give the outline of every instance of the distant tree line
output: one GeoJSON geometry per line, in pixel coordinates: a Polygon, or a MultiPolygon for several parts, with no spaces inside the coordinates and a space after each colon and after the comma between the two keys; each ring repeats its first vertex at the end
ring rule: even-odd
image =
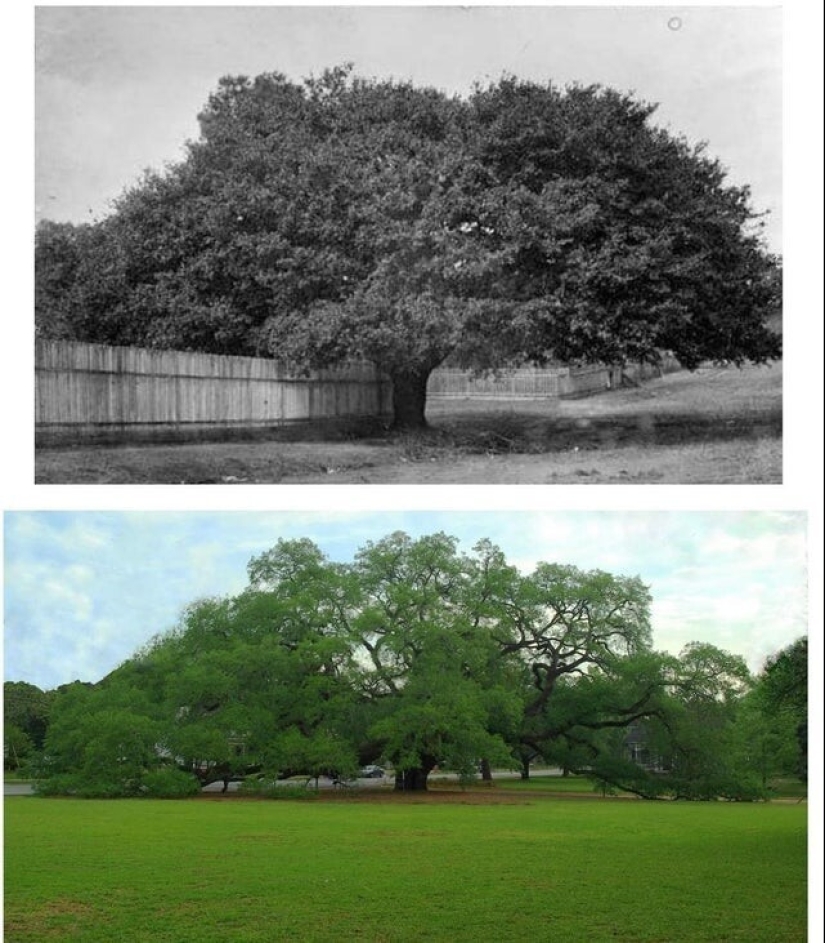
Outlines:
{"type": "Polygon", "coordinates": [[[47,694],[22,682],[5,684],[6,768],[29,768],[43,794],[108,795],[189,795],[206,783],[248,777],[270,782],[296,775],[348,777],[370,762],[390,765],[399,790],[424,790],[435,766],[470,777],[498,768],[518,769],[528,778],[532,764],[548,764],[645,797],[753,799],[767,795],[774,776],[805,774],[807,655],[805,638],[775,656],[758,678],[752,679],[742,658],[705,643],[691,643],[677,658],[652,648],[649,589],[638,579],[543,562],[524,575],[490,541],[482,540],[468,553],[460,552],[455,538],[439,533],[415,539],[398,532],[363,546],[349,563],[332,562],[309,540],[283,541],[250,561],[248,587],[238,595],[200,600],[186,609],[176,629],[156,637],[98,684],[70,684],[47,694]]]}
{"type": "Polygon", "coordinates": [[[781,261],[765,249],[748,188],[732,186],[718,160],[652,123],[655,106],[600,86],[559,88],[505,77],[462,98],[404,83],[360,79],[345,65],[298,84],[278,73],[223,77],[199,116],[200,136],[186,146],[186,158],[144,178],[123,193],[103,220],[83,225],[43,221],[36,232],[36,328],[41,336],[99,343],[276,357],[303,369],[359,358],[372,361],[393,380],[396,427],[424,426],[427,378],[444,360],[479,371],[523,363],[655,362],[667,350],[689,369],[706,359],[765,362],[780,356],[780,338],[766,326],[781,312],[781,261]]]}

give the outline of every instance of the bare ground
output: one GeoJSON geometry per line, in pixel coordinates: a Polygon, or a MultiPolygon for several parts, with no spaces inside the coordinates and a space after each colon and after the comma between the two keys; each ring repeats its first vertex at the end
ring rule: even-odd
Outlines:
{"type": "MultiPolygon", "coordinates": [[[[326,803],[417,804],[458,804],[489,805],[508,804],[529,805],[540,799],[580,800],[603,799],[618,800],[637,799],[638,797],[626,794],[605,797],[594,791],[568,792],[555,792],[551,789],[543,790],[533,789],[526,791],[497,786],[490,787],[476,786],[464,789],[438,787],[431,787],[424,791],[396,791],[392,788],[343,790],[323,789],[313,793],[309,801],[322,801],[326,803]]],[[[285,801],[237,792],[224,793],[203,793],[188,800],[198,802],[250,802],[285,801]]]]}
{"type": "Polygon", "coordinates": [[[782,483],[782,370],[780,366],[708,367],[692,373],[677,373],[633,387],[574,400],[512,401],[432,400],[428,408],[429,431],[415,435],[384,435],[358,439],[341,436],[299,441],[282,440],[42,449],[35,456],[35,481],[40,483],[367,484],[599,484],[782,483]]]}

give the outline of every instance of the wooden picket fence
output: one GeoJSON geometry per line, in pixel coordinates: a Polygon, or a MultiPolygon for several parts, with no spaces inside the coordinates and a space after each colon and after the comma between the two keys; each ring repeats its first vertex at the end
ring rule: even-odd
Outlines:
{"type": "Polygon", "coordinates": [[[386,416],[392,413],[391,383],[368,364],[354,364],[301,376],[281,363],[268,359],[97,345],[75,342],[37,339],[35,353],[35,413],[36,445],[107,439],[173,439],[182,435],[202,435],[239,428],[277,427],[318,420],[351,420],[386,416]]]}
{"type": "MultiPolygon", "coordinates": [[[[309,422],[337,422],[382,419],[392,414],[392,385],[371,364],[357,363],[302,375],[271,359],[97,345],[70,341],[36,339],[35,354],[35,441],[38,446],[96,441],[173,440],[184,438],[222,436],[254,429],[273,430],[309,422]]],[[[439,368],[430,376],[428,398],[541,399],[580,395],[621,386],[627,379],[638,380],[680,368],[672,359],[657,368],[635,365],[623,368],[602,366],[517,369],[479,378],[462,369],[439,368]]]]}
{"type": "Polygon", "coordinates": [[[488,376],[475,376],[468,371],[456,368],[440,368],[432,373],[428,386],[428,397],[437,398],[538,399],[576,396],[620,387],[625,382],[636,382],[681,368],[675,358],[665,357],[660,366],[634,364],[623,367],[599,365],[576,367],[530,368],[526,367],[504,371],[488,376]]]}

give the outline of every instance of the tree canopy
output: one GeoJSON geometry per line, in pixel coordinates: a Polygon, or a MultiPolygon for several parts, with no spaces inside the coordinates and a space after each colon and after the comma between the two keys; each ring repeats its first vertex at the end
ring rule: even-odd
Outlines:
{"type": "Polygon", "coordinates": [[[807,780],[808,754],[808,640],[805,635],[772,656],[767,662],[758,680],[756,695],[763,717],[770,718],[774,725],[791,725],[795,731],[797,746],[797,771],[803,779],[807,780]]]}
{"type": "Polygon", "coordinates": [[[532,762],[545,762],[648,797],[666,794],[689,798],[752,797],[763,793],[770,772],[750,739],[758,733],[765,748],[794,739],[787,726],[767,728],[751,695],[752,680],[742,659],[706,643],[692,643],[677,657],[652,648],[649,589],[637,578],[541,562],[529,574],[520,571],[487,539],[463,553],[454,538],[442,533],[415,538],[399,532],[364,545],[349,562],[334,562],[308,539],[283,541],[249,561],[249,585],[238,595],[198,600],[185,610],[177,627],[156,637],[97,685],[68,685],[54,696],[38,768],[42,791],[118,795],[167,790],[180,795],[210,782],[253,776],[272,781],[297,775],[351,777],[362,765],[379,762],[393,767],[398,790],[424,790],[436,765],[471,777],[480,766],[519,769],[527,776],[532,762]]]}
{"type": "Polygon", "coordinates": [[[3,694],[4,752],[5,766],[13,769],[17,768],[28,759],[33,752],[43,749],[45,735],[48,725],[52,695],[27,682],[5,682],[3,694]]]}
{"type": "Polygon", "coordinates": [[[748,188],[729,185],[719,161],[651,123],[655,107],[608,88],[575,86],[565,89],[505,77],[462,98],[405,83],[361,79],[340,66],[299,84],[278,73],[223,78],[199,115],[200,137],[187,145],[186,158],[160,172],[150,172],[116,201],[111,214],[93,226],[40,225],[36,244],[37,328],[43,335],[106,343],[271,356],[305,369],[357,358],[375,362],[393,381],[396,426],[424,425],[427,378],[444,361],[482,371],[517,363],[655,361],[668,350],[690,369],[706,358],[762,362],[780,355],[779,339],[765,327],[781,305],[779,265],[762,244],[748,188]]]}

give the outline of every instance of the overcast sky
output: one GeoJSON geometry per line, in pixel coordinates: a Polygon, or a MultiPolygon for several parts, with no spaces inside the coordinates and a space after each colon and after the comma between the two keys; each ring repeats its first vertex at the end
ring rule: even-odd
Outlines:
{"type": "Polygon", "coordinates": [[[709,151],[729,169],[731,182],[751,185],[755,209],[770,212],[765,233],[772,250],[782,251],[782,16],[780,7],[511,7],[314,7],[54,7],[36,8],[36,217],[77,222],[100,218],[112,201],[147,168],[159,169],[182,156],[182,144],[198,135],[196,116],[222,75],[280,71],[297,80],[350,60],[359,76],[404,79],[463,95],[477,81],[496,80],[506,73],[541,82],[607,84],[660,106],[654,121],[693,142],[708,141],[709,151]]]}
{"type": "Polygon", "coordinates": [[[469,552],[477,540],[486,536],[501,547],[510,562],[529,572],[539,560],[640,577],[651,589],[654,647],[676,653],[690,640],[706,641],[745,657],[755,672],[768,656],[807,632],[805,515],[797,512],[585,512],[382,511],[378,512],[17,512],[5,514],[5,680],[26,681],[46,690],[71,680],[98,681],[155,634],[173,628],[184,606],[204,596],[238,593],[246,584],[246,563],[284,538],[310,537],[332,560],[349,561],[360,546],[400,529],[414,536],[442,531],[460,539],[460,549],[469,552]]]}

